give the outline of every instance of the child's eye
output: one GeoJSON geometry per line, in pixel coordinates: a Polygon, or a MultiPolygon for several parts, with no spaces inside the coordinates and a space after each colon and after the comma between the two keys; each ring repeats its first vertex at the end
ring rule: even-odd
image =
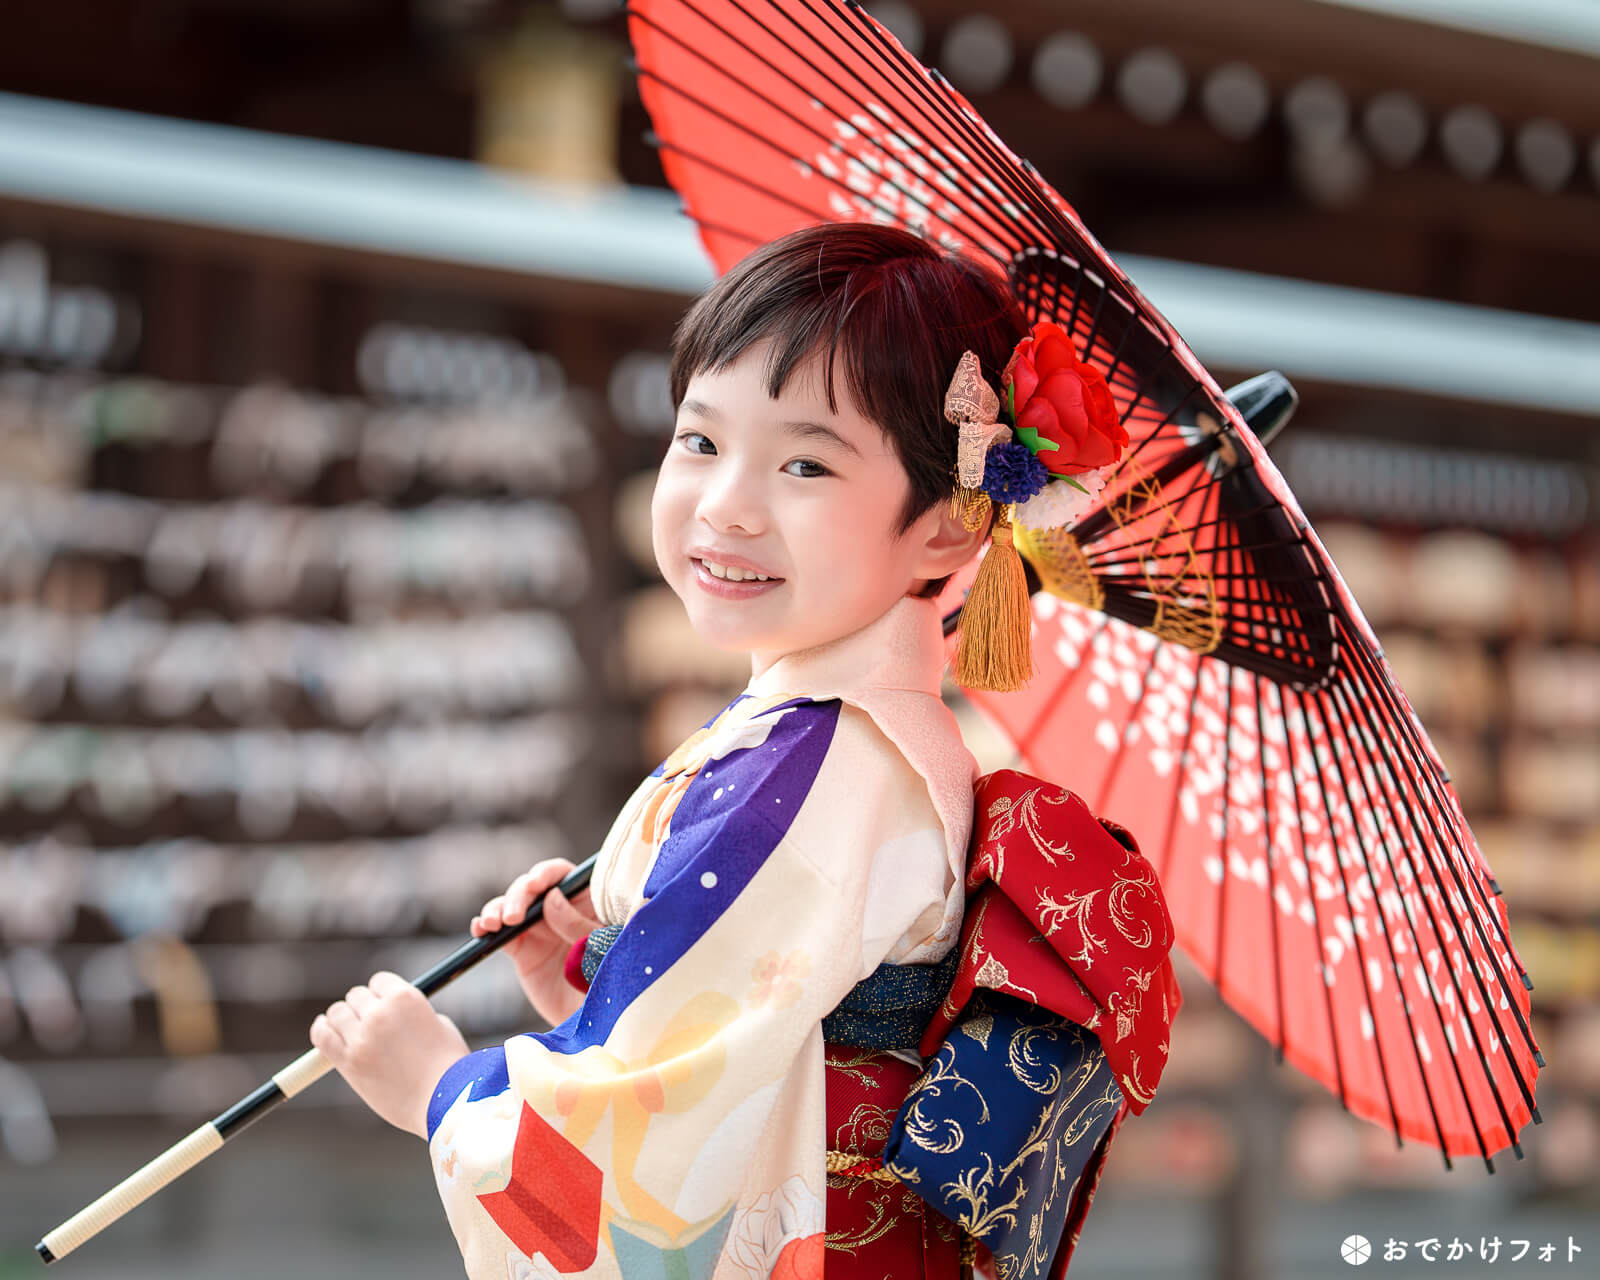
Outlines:
{"type": "Polygon", "coordinates": [[[801,478],[817,478],[831,474],[826,467],[819,463],[809,459],[798,459],[788,465],[807,468],[813,469],[799,474],[801,478]]]}
{"type": "Polygon", "coordinates": [[[675,437],[675,442],[683,442],[690,452],[706,454],[707,453],[715,454],[715,447],[709,439],[700,433],[686,430],[678,433],[675,437]],[[701,441],[710,446],[710,449],[701,449],[689,442],[696,440],[701,441]]]}

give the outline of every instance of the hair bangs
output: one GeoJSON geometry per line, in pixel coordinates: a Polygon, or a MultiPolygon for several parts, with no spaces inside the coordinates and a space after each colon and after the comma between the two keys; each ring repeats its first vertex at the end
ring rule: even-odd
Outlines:
{"type": "MultiPolygon", "coordinates": [[[[865,223],[826,223],[792,232],[748,254],[691,306],[675,332],[670,378],[673,404],[681,404],[691,379],[701,372],[720,372],[758,343],[770,342],[764,372],[768,393],[776,399],[799,368],[818,357],[829,411],[839,412],[836,371],[842,371],[850,403],[888,436],[911,484],[895,531],[902,536],[921,515],[950,495],[955,468],[956,431],[943,415],[944,395],[964,351],[973,350],[991,380],[997,384],[1013,346],[1028,331],[1025,319],[1005,283],[982,266],[940,248],[903,229],[865,223]]],[[[930,584],[929,595],[944,583],[930,584]]]]}

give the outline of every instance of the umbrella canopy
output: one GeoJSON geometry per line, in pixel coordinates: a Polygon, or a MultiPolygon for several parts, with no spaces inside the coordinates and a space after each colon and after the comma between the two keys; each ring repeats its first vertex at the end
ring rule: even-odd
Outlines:
{"type": "MultiPolygon", "coordinates": [[[[1534,1107],[1539,1055],[1528,1025],[1530,983],[1510,941],[1505,907],[1430,741],[1395,681],[1369,625],[1246,417],[1281,426],[1294,394],[1277,374],[1235,389],[1235,404],[1033,167],[1017,158],[945,79],[921,65],[854,3],[818,0],[632,0],[629,11],[641,91],[664,167],[720,271],[772,238],[816,221],[867,220],[904,226],[1003,275],[1031,319],[1057,321],[1109,384],[1131,444],[1093,509],[1068,529],[1018,540],[1043,578],[1034,600],[1035,679],[1021,692],[970,695],[1007,732],[1029,767],[1132,825],[1161,874],[1180,944],[1237,1012],[1355,1113],[1452,1155],[1513,1149],[1534,1107]]],[[[950,584],[953,604],[971,573],[950,584]]]]}

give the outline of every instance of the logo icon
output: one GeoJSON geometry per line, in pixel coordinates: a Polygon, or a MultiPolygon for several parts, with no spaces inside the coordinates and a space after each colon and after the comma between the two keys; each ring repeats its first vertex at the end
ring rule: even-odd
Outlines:
{"type": "Polygon", "coordinates": [[[1371,1256],[1371,1243],[1364,1235],[1354,1234],[1345,1238],[1341,1246],[1341,1254],[1345,1262],[1353,1266],[1363,1265],[1369,1261],[1371,1256]]]}

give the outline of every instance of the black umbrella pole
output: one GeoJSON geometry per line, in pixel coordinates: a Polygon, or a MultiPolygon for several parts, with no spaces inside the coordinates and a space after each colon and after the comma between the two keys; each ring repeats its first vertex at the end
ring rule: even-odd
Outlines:
{"type": "MultiPolygon", "coordinates": [[[[51,1232],[36,1245],[36,1251],[47,1265],[65,1256],[218,1149],[283,1102],[302,1091],[331,1070],[331,1064],[313,1047],[220,1115],[200,1127],[51,1232]]],[[[542,918],[543,900],[533,904],[522,922],[467,941],[412,982],[428,997],[542,918]]],[[[589,857],[556,886],[569,898],[588,886],[596,858],[589,857]]]]}

